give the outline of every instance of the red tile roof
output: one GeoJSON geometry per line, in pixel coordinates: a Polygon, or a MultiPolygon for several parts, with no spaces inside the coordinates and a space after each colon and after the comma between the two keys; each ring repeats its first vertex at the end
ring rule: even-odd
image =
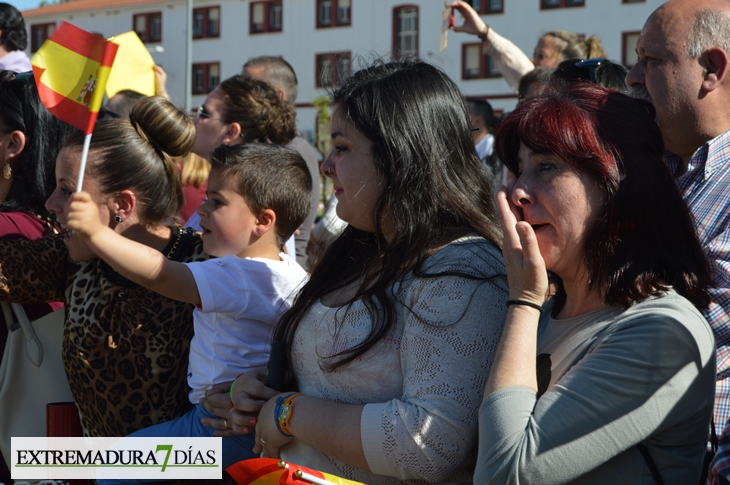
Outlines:
{"type": "Polygon", "coordinates": [[[169,0],[73,0],[69,2],[21,11],[23,17],[27,18],[47,15],[62,14],[83,11],[87,11],[111,9],[121,7],[162,3],[177,3],[169,0]]]}

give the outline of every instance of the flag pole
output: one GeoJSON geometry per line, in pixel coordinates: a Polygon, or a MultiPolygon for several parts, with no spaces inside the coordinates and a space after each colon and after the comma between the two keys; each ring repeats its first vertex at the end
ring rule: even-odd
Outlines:
{"type": "Polygon", "coordinates": [[[76,192],[81,192],[85,171],[87,161],[91,138],[92,134],[86,134],[84,139],[84,143],[82,151],[82,156],[80,165],[76,192]]]}

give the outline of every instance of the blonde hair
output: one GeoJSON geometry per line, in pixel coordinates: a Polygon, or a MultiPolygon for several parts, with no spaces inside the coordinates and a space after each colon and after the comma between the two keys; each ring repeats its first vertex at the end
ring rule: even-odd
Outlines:
{"type": "Polygon", "coordinates": [[[546,33],[545,35],[554,37],[558,43],[559,62],[569,59],[577,59],[606,58],[607,56],[602,46],[600,39],[594,35],[584,39],[577,35],[571,32],[562,30],[557,30],[546,33]]]}
{"type": "Polygon", "coordinates": [[[182,158],[182,162],[181,181],[183,186],[192,185],[197,188],[201,186],[207,181],[211,167],[207,159],[191,152],[182,158]]]}

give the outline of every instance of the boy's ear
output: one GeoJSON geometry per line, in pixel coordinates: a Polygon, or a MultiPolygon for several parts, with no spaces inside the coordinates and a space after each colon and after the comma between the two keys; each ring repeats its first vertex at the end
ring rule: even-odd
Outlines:
{"type": "Polygon", "coordinates": [[[242,130],[240,124],[236,122],[232,122],[229,126],[228,130],[225,135],[223,139],[223,143],[229,145],[234,144],[240,142],[239,136],[241,136],[242,130]]]}
{"type": "Polygon", "coordinates": [[[268,232],[274,229],[276,224],[276,216],[275,212],[271,209],[264,209],[258,216],[256,221],[256,225],[254,228],[254,235],[258,237],[262,236],[268,232]]]}
{"type": "Polygon", "coordinates": [[[124,190],[111,198],[109,202],[110,212],[111,210],[111,218],[113,221],[115,216],[121,217],[121,221],[123,222],[133,213],[137,206],[135,194],[130,190],[124,190]]]}

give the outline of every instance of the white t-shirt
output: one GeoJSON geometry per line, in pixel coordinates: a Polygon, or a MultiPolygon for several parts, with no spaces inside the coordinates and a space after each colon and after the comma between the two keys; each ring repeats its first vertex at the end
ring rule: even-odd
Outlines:
{"type": "Polygon", "coordinates": [[[240,373],[250,370],[265,367],[268,362],[273,330],[280,316],[291,306],[298,291],[308,278],[307,273],[291,256],[280,253],[281,261],[261,258],[240,258],[233,255],[201,262],[186,263],[196,281],[202,304],[195,309],[193,316],[195,333],[190,345],[188,383],[192,389],[189,396],[192,403],[197,404],[205,391],[217,383],[234,380],[240,373]]]}

